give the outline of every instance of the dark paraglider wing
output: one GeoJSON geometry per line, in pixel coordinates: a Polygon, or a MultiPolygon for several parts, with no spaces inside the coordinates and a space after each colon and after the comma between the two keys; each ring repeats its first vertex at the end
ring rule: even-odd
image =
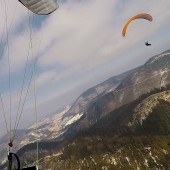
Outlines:
{"type": "Polygon", "coordinates": [[[138,19],[145,19],[151,22],[153,19],[151,15],[146,13],[140,13],[142,14],[138,14],[129,19],[125,25],[122,32],[122,36],[125,37],[126,36],[126,32],[129,25],[133,20],[138,19]]]}
{"type": "Polygon", "coordinates": [[[40,15],[47,15],[53,12],[59,7],[57,1],[58,0],[17,0],[20,2],[27,8],[34,13],[40,15]]]}

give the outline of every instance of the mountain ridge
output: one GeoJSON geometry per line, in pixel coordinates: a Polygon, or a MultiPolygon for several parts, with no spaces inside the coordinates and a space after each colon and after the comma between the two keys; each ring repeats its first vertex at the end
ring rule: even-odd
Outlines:
{"type": "Polygon", "coordinates": [[[150,91],[155,88],[161,88],[165,86],[170,83],[170,74],[168,74],[170,70],[170,55],[169,50],[165,52],[155,56],[150,59],[150,61],[154,61],[156,62],[152,62],[152,69],[151,66],[147,62],[142,66],[139,67],[133,72],[123,79],[120,83],[114,90],[107,93],[98,99],[92,102],[92,103],[84,114],[84,119],[80,119],[81,121],[78,125],[74,127],[74,131],[83,128],[87,128],[89,127],[98,120],[102,117],[106,116],[107,114],[123,105],[128,103],[136,99],[141,95],[150,91]],[[155,60],[158,56],[162,56],[159,58],[160,62],[157,61],[159,60],[155,60]]]}
{"type": "MultiPolygon", "coordinates": [[[[166,91],[170,82],[170,77],[167,73],[169,72],[170,62],[170,56],[169,51],[167,51],[153,57],[147,61],[144,65],[131,70],[129,72],[118,75],[111,78],[96,86],[91,88],[83,93],[82,94],[69,109],[59,116],[57,122],[62,124],[64,128],[59,135],[54,134],[57,130],[54,124],[54,133],[48,134],[56,137],[50,138],[49,136],[49,140],[57,146],[62,146],[80,133],[84,133],[89,129],[97,127],[97,124],[102,124],[101,121],[114,112],[122,112],[126,110],[127,106],[129,106],[128,110],[137,103],[132,104],[130,103],[140,98],[144,93],[146,98],[149,93],[155,90],[155,93],[166,91]],[[61,142],[66,139],[66,142],[61,142]],[[142,81],[145,79],[147,81],[142,81]]],[[[128,127],[129,119],[132,120],[133,116],[132,114],[121,114],[128,118],[127,119],[123,119],[119,114],[116,123],[124,126],[118,126],[119,129],[115,130],[116,127],[114,129],[119,137],[120,134],[127,134],[131,133],[135,130],[135,126],[131,126],[131,130],[129,131],[130,127],[128,127]],[[124,124],[123,120],[127,123],[127,124],[124,124]]],[[[36,144],[30,144],[25,146],[18,151],[22,153],[22,149],[32,147],[36,144]]],[[[46,146],[51,142],[44,140],[44,142],[40,142],[42,146],[46,146]]],[[[50,124],[46,123],[39,128],[44,128],[47,124],[47,128],[50,124]]],[[[163,105],[167,105],[169,108],[168,103],[160,103],[163,105]]],[[[141,132],[144,130],[139,128],[138,130],[141,132]]],[[[147,121],[144,125],[148,126],[147,121]]],[[[140,112],[139,108],[136,112],[140,112]]],[[[116,118],[112,119],[109,120],[116,120],[116,118]]],[[[129,125],[132,124],[133,125],[133,121],[129,125]]],[[[50,118],[46,118],[50,120],[50,118]]]]}

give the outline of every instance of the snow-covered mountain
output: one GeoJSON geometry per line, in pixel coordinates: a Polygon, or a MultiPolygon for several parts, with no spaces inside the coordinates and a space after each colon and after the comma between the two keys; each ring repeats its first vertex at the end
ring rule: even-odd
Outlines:
{"type": "MultiPolygon", "coordinates": [[[[76,114],[69,114],[69,116],[65,117],[65,115],[68,111],[70,108],[70,106],[66,106],[59,112],[54,113],[38,121],[37,125],[35,124],[34,124],[27,128],[23,130],[17,130],[16,137],[14,143],[13,151],[15,152],[16,151],[20,148],[28,144],[33,143],[38,140],[39,141],[54,140],[65,132],[70,125],[79,119],[82,115],[76,114]]],[[[4,162],[4,159],[6,159],[7,149],[7,134],[0,139],[0,164],[4,162]]]]}

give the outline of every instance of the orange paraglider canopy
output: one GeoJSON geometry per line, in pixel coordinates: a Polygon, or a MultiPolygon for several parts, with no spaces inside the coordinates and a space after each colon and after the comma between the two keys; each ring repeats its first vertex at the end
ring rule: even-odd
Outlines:
{"type": "Polygon", "coordinates": [[[145,19],[151,22],[153,19],[151,15],[146,13],[140,13],[142,14],[138,14],[134,16],[130,19],[128,21],[125,25],[122,32],[122,36],[125,37],[128,26],[133,20],[138,19],[145,19]]]}

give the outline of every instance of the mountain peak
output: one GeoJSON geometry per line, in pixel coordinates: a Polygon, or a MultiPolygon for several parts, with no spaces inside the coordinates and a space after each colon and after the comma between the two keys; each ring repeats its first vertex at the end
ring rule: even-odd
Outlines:
{"type": "Polygon", "coordinates": [[[153,57],[147,61],[145,65],[149,65],[159,62],[159,61],[167,58],[168,57],[170,57],[170,50],[168,50],[164,52],[153,57]]]}

